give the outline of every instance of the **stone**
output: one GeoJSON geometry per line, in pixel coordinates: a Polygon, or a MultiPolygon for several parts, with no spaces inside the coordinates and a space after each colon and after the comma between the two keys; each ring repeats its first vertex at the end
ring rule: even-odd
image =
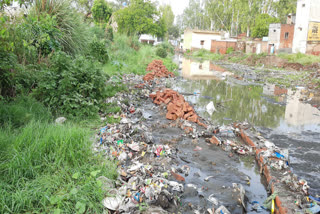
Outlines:
{"type": "Polygon", "coordinates": [[[64,117],[60,117],[56,119],[55,122],[57,124],[63,124],[67,119],[64,117]]]}

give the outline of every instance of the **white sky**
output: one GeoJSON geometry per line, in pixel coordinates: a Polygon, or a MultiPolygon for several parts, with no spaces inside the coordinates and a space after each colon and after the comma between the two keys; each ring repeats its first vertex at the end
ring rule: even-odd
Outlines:
{"type": "Polygon", "coordinates": [[[184,9],[188,6],[189,2],[189,0],[158,0],[160,4],[170,4],[172,8],[173,12],[176,15],[174,16],[180,15],[182,14],[184,9]]]}

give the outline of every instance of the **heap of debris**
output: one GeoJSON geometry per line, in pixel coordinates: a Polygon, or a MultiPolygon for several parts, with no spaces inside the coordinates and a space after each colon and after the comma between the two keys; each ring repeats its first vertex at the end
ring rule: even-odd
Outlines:
{"type": "Polygon", "coordinates": [[[144,81],[147,82],[148,82],[154,79],[155,78],[161,78],[174,77],[174,75],[173,73],[168,71],[168,70],[161,60],[155,60],[149,64],[146,70],[147,71],[153,71],[151,72],[146,74],[143,78],[144,81]]]}

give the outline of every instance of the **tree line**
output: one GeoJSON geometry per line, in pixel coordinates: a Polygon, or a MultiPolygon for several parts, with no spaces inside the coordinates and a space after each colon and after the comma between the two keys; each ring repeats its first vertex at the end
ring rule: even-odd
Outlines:
{"type": "Polygon", "coordinates": [[[268,36],[268,28],[270,23],[285,23],[288,13],[295,13],[296,9],[297,0],[280,0],[276,1],[270,0],[189,0],[189,5],[179,17],[177,17],[177,22],[181,30],[188,28],[195,29],[222,31],[229,32],[232,37],[241,33],[245,33],[249,36],[256,37],[268,36]]]}

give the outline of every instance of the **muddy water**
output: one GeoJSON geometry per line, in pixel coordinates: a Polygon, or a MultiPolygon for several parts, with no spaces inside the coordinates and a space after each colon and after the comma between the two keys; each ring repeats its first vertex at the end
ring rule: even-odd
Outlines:
{"type": "Polygon", "coordinates": [[[320,159],[320,113],[319,109],[308,104],[299,101],[303,93],[303,89],[291,90],[268,84],[251,84],[245,80],[240,80],[234,77],[231,73],[220,67],[208,61],[200,62],[184,59],[180,61],[181,73],[184,78],[175,86],[175,89],[182,93],[187,93],[192,95],[184,97],[190,102],[194,104],[197,111],[205,118],[210,119],[217,124],[228,124],[233,121],[246,121],[254,125],[259,132],[264,136],[274,142],[277,146],[289,148],[290,156],[290,164],[293,170],[299,177],[308,180],[311,187],[311,194],[320,194],[320,167],[319,163],[320,159]],[[213,102],[217,111],[210,116],[206,111],[206,107],[211,100],[213,102]]]}

